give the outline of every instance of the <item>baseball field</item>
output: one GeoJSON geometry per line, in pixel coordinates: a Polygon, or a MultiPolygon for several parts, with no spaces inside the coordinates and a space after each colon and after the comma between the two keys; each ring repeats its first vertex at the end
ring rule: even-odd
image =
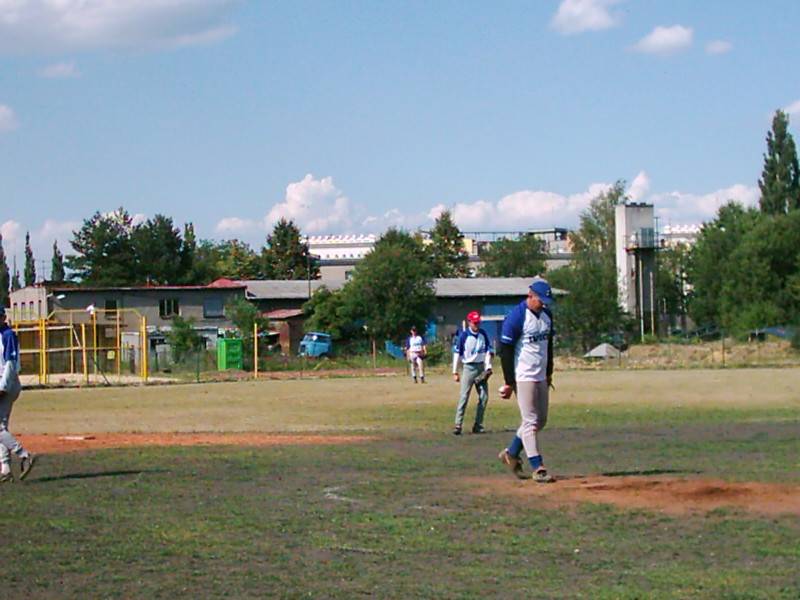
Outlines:
{"type": "MultiPolygon", "coordinates": [[[[799,598],[800,591],[800,369],[557,372],[548,426],[542,435],[543,453],[558,482],[543,485],[515,479],[496,458],[518,423],[515,401],[497,399],[495,377],[486,421],[487,435],[450,435],[458,388],[444,373],[431,375],[427,385],[414,385],[399,376],[117,388],[26,391],[15,407],[10,427],[40,457],[28,480],[1,487],[3,528],[0,555],[4,594],[21,598],[330,597],[449,598],[522,597],[629,598],[799,598]]],[[[466,417],[474,415],[474,397],[466,417]]]]}

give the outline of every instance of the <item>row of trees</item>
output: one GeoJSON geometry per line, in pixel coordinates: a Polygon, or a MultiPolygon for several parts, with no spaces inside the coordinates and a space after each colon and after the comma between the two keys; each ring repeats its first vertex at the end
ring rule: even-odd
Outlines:
{"type": "MultiPolygon", "coordinates": [[[[3,245],[3,237],[0,232],[0,306],[8,306],[9,291],[14,291],[22,287],[22,281],[14,259],[13,273],[9,268],[3,245]]],[[[30,242],[30,232],[26,233],[24,254],[25,258],[23,273],[25,286],[32,285],[37,281],[37,275],[34,257],[30,242]]],[[[54,242],[51,270],[53,275],[52,280],[58,282],[63,281],[65,276],[63,256],[59,250],[56,242],[54,242]]]]}

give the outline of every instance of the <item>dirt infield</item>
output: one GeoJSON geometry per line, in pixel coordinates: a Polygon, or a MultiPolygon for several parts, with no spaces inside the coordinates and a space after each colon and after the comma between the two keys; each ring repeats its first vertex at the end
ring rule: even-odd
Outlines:
{"type": "Polygon", "coordinates": [[[288,445],[333,445],[357,443],[370,441],[374,438],[367,436],[295,434],[232,433],[98,433],[79,435],[42,435],[32,434],[19,436],[22,443],[33,452],[41,454],[53,454],[101,449],[153,446],[182,446],[215,445],[264,447],[288,445]]]}
{"type": "Polygon", "coordinates": [[[498,476],[490,479],[474,478],[470,481],[474,493],[483,496],[501,495],[524,501],[552,506],[572,505],[586,502],[608,504],[627,509],[647,509],[674,515],[682,515],[724,508],[736,508],[759,514],[772,516],[786,514],[800,516],[800,486],[750,482],[738,483],[714,479],[638,476],[596,476],[565,478],[550,484],[537,484],[533,482],[498,476]]]}

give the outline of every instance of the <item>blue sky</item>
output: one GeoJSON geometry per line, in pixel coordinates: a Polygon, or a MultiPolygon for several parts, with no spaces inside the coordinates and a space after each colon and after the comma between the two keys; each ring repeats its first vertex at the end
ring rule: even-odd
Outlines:
{"type": "Polygon", "coordinates": [[[71,230],[92,213],[123,206],[141,219],[162,212],[180,222],[193,221],[201,237],[242,239],[258,245],[275,218],[293,217],[308,234],[379,232],[389,225],[424,228],[442,208],[450,208],[464,230],[507,230],[528,227],[573,226],[591,198],[617,179],[627,180],[633,198],[654,202],[663,223],[697,223],[712,216],[722,200],[755,203],[765,137],[774,109],[784,108],[800,123],[800,79],[795,58],[800,55],[800,3],[790,0],[756,3],[743,0],[539,0],[535,2],[271,2],[239,0],[0,0],[0,220],[7,254],[20,256],[25,230],[31,231],[38,259],[48,259],[54,238],[67,251],[71,230]]]}

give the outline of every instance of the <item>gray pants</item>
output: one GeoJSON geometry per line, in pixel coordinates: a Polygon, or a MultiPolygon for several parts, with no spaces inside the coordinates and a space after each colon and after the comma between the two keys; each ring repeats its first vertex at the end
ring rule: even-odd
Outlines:
{"type": "Polygon", "coordinates": [[[10,453],[19,454],[23,452],[23,447],[8,429],[11,412],[15,400],[19,397],[21,389],[21,385],[17,382],[9,385],[9,387],[4,393],[0,395],[0,464],[8,465],[10,461],[10,453]]]}
{"type": "Polygon", "coordinates": [[[536,382],[529,381],[521,382],[517,381],[517,399],[521,416],[521,424],[516,434],[522,441],[527,457],[540,456],[537,433],[546,427],[549,403],[549,390],[546,381],[536,382]]]}
{"type": "Polygon", "coordinates": [[[484,381],[475,385],[475,378],[485,371],[484,363],[464,363],[461,378],[460,398],[457,407],[455,419],[455,425],[459,427],[463,426],[463,422],[466,409],[473,384],[477,388],[478,396],[478,403],[475,420],[475,426],[482,426],[485,411],[488,401],[488,381],[484,381]]]}

